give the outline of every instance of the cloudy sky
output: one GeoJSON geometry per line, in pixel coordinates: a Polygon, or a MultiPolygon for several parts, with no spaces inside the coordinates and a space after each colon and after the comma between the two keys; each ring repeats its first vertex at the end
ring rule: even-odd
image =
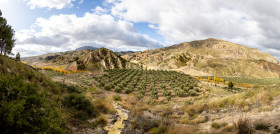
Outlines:
{"type": "Polygon", "coordinates": [[[79,47],[84,46],[106,47],[115,51],[126,50],[141,50],[157,48],[172,45],[178,43],[209,38],[216,38],[226,40],[270,53],[280,60],[280,0],[187,0],[0,0],[0,8],[8,22],[16,30],[16,46],[13,52],[20,52],[22,56],[30,56],[53,52],[72,50],[79,47]]]}

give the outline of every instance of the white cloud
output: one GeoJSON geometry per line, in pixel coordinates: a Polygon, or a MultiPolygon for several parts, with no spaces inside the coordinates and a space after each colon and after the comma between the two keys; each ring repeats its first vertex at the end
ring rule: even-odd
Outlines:
{"type": "Polygon", "coordinates": [[[99,15],[103,14],[108,13],[108,10],[99,6],[98,6],[94,9],[92,9],[95,14],[99,14],[99,15]]]}
{"type": "Polygon", "coordinates": [[[99,15],[92,13],[85,13],[84,17],[78,17],[75,15],[58,15],[52,16],[48,19],[42,18],[38,18],[35,23],[30,30],[23,30],[16,33],[17,45],[15,50],[22,50],[25,52],[25,56],[29,56],[34,54],[32,52],[28,54],[28,49],[22,49],[21,46],[31,46],[29,45],[45,48],[49,53],[50,49],[48,48],[57,48],[61,50],[72,50],[78,47],[88,45],[95,45],[104,46],[108,48],[112,48],[116,50],[139,49],[154,48],[162,46],[159,42],[151,38],[147,35],[142,34],[138,33],[133,24],[129,22],[120,20],[115,20],[114,16],[103,14],[104,15],[99,15]]]}
{"type": "Polygon", "coordinates": [[[197,0],[193,1],[189,0],[108,0],[105,2],[112,4],[111,13],[117,17],[128,21],[137,22],[147,22],[156,25],[158,27],[153,27],[154,25],[149,25],[150,28],[157,29],[159,33],[163,36],[168,43],[176,43],[213,37],[227,40],[252,47],[266,50],[270,48],[280,50],[280,32],[279,28],[280,20],[280,0],[274,0],[265,1],[261,0],[214,0],[197,0]]]}
{"type": "MultiPolygon", "coordinates": [[[[68,7],[72,7],[74,5],[71,3],[77,0],[27,0],[27,4],[29,5],[31,9],[40,8],[45,8],[54,9],[52,8],[60,9],[68,7]]],[[[83,0],[81,0],[79,3],[83,2],[83,0]]]]}

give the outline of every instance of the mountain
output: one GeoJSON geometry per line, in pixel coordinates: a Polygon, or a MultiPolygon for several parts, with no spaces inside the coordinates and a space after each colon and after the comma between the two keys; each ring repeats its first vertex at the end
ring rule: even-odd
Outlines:
{"type": "MultiPolygon", "coordinates": [[[[119,52],[114,52],[120,55],[121,56],[128,54],[131,54],[136,53],[136,51],[121,51],[119,52]]],[[[138,50],[137,53],[138,52],[139,52],[138,50]]]]}
{"type": "Polygon", "coordinates": [[[122,57],[110,50],[105,48],[100,48],[96,50],[84,49],[86,50],[70,51],[57,53],[47,54],[39,56],[29,57],[21,59],[26,62],[30,65],[38,67],[47,66],[61,66],[65,67],[65,69],[73,71],[81,70],[98,71],[107,69],[120,68],[137,68],[137,64],[131,63],[124,59],[122,57]]]}
{"type": "Polygon", "coordinates": [[[199,76],[208,76],[212,75],[217,76],[226,76],[264,78],[275,78],[279,77],[280,71],[280,66],[279,62],[276,58],[271,55],[267,53],[263,53],[256,49],[250,48],[227,41],[216,39],[211,38],[209,39],[201,40],[189,42],[186,42],[171,46],[152,50],[148,50],[131,54],[124,55],[122,57],[132,62],[137,63],[141,63],[145,66],[151,69],[159,69],[176,70],[184,72],[192,75],[199,76]]]}
{"type": "Polygon", "coordinates": [[[88,49],[93,50],[97,50],[98,48],[97,47],[87,46],[82,46],[84,47],[80,47],[74,50],[77,50],[75,51],[80,50],[84,50],[88,49]]]}

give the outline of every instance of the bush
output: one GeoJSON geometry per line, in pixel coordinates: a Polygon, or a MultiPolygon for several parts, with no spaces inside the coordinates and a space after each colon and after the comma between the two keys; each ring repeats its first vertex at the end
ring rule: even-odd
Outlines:
{"type": "Polygon", "coordinates": [[[122,90],[122,88],[118,86],[118,87],[115,88],[115,92],[120,93],[122,90]]]}
{"type": "Polygon", "coordinates": [[[61,116],[61,113],[55,109],[56,108],[50,105],[54,102],[52,99],[45,98],[46,94],[39,91],[39,87],[45,92],[51,93],[49,88],[42,86],[42,87],[36,82],[27,82],[23,75],[5,75],[0,73],[0,127],[1,133],[62,133],[68,133],[64,127],[64,120],[61,116]]]}
{"type": "Polygon", "coordinates": [[[176,92],[176,96],[181,97],[183,96],[184,92],[180,90],[179,90],[177,91],[176,92]]]}
{"type": "Polygon", "coordinates": [[[269,130],[270,124],[268,122],[262,121],[257,121],[254,125],[256,130],[265,130],[265,131],[269,130]]]}
{"type": "Polygon", "coordinates": [[[71,85],[69,86],[63,83],[58,82],[56,83],[57,85],[61,90],[61,91],[65,92],[65,91],[69,93],[82,93],[82,92],[77,86],[73,85],[71,85]]]}
{"type": "Polygon", "coordinates": [[[119,95],[114,95],[113,98],[115,101],[122,101],[121,96],[119,95]]]}
{"type": "Polygon", "coordinates": [[[103,89],[107,90],[111,90],[111,86],[107,86],[109,85],[105,86],[105,88],[103,89]]]}
{"type": "Polygon", "coordinates": [[[151,134],[162,134],[166,132],[167,128],[167,126],[162,125],[156,128],[152,128],[150,131],[151,134]]]}
{"type": "Polygon", "coordinates": [[[252,132],[253,134],[252,129],[250,125],[250,122],[248,118],[241,118],[237,121],[239,122],[234,123],[234,124],[238,131],[238,134],[252,134],[252,132]]]}
{"type": "Polygon", "coordinates": [[[195,88],[193,89],[197,92],[199,92],[201,91],[197,88],[195,88]]]}
{"type": "Polygon", "coordinates": [[[104,87],[106,85],[102,82],[101,81],[99,86],[101,87],[104,87]]]}
{"type": "Polygon", "coordinates": [[[85,120],[90,118],[98,116],[97,115],[97,113],[93,104],[84,96],[80,94],[78,94],[72,93],[74,94],[70,94],[65,97],[64,98],[62,102],[65,107],[69,108],[73,112],[75,117],[81,119],[85,120]]]}
{"type": "Polygon", "coordinates": [[[195,96],[196,94],[196,92],[191,90],[191,91],[188,92],[188,95],[191,96],[195,96]]]}
{"type": "Polygon", "coordinates": [[[231,80],[228,84],[228,88],[231,89],[234,87],[233,81],[232,83],[231,80]]]}
{"type": "Polygon", "coordinates": [[[93,123],[93,126],[99,126],[103,127],[107,125],[108,121],[106,117],[104,115],[100,115],[93,123]]]}
{"type": "Polygon", "coordinates": [[[126,89],[125,92],[127,94],[129,94],[133,92],[133,89],[129,88],[130,89],[126,89]]]}

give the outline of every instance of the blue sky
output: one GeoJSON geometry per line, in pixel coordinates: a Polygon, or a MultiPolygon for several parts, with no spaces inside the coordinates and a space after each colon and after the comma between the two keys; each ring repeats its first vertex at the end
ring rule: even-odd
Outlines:
{"type": "Polygon", "coordinates": [[[47,53],[72,50],[78,47],[87,45],[99,47],[106,47],[115,51],[128,50],[133,50],[138,51],[162,47],[172,45],[178,43],[209,38],[215,38],[227,40],[269,53],[280,59],[280,33],[279,25],[280,19],[279,0],[261,1],[263,0],[250,0],[246,1],[238,0],[210,0],[206,1],[202,0],[192,0],[188,1],[184,0],[88,0],[0,0],[0,8],[8,22],[15,29],[17,42],[13,52],[19,52],[24,56],[32,56],[47,53]]]}

